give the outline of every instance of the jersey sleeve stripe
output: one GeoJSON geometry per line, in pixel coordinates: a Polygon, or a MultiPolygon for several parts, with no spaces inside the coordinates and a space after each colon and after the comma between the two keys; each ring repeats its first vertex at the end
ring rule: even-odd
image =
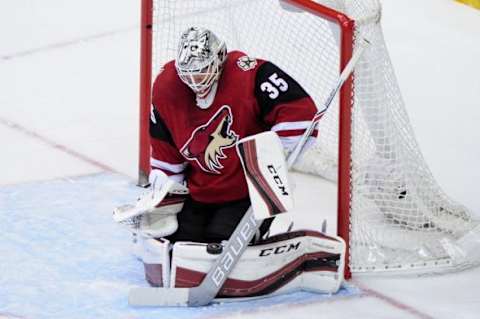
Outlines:
{"type": "MultiPolygon", "coordinates": [[[[286,131],[278,131],[276,132],[278,136],[283,137],[291,137],[300,136],[304,134],[305,130],[288,130],[286,131]]],[[[316,137],[318,134],[318,130],[314,130],[310,135],[316,137]]]]}
{"type": "MultiPolygon", "coordinates": [[[[284,148],[285,149],[289,152],[293,151],[293,150],[296,146],[301,138],[301,136],[290,136],[288,137],[280,137],[280,140],[284,148]]],[[[314,144],[316,140],[316,137],[312,136],[310,136],[307,140],[304,147],[304,151],[302,153],[314,144]]]]}
{"type": "Polygon", "coordinates": [[[278,123],[273,126],[272,126],[271,130],[277,132],[277,131],[294,130],[304,130],[308,128],[311,124],[313,122],[309,121],[297,121],[293,122],[284,122],[278,123]]]}
{"type": "Polygon", "coordinates": [[[187,163],[176,164],[170,163],[156,159],[152,157],[150,160],[150,165],[154,168],[156,168],[173,173],[181,173],[185,170],[187,163]]]}

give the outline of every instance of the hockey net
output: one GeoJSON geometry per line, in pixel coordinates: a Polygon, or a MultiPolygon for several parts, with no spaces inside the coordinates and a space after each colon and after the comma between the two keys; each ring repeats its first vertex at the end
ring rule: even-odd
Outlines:
{"type": "Polygon", "coordinates": [[[353,272],[392,271],[436,272],[465,267],[476,262],[472,252],[480,237],[478,225],[466,208],[450,199],[436,183],[421,154],[410,124],[384,41],[380,23],[381,9],[378,0],[279,0],[142,0],[142,41],[141,154],[140,159],[141,177],[145,178],[149,165],[148,123],[151,80],[156,76],[165,62],[174,59],[180,33],[190,26],[202,26],[210,29],[226,41],[228,50],[238,49],[252,56],[272,61],[297,79],[321,109],[342,68],[355,50],[355,38],[360,34],[367,36],[372,44],[358,63],[352,79],[346,82],[340,94],[321,121],[316,145],[310,149],[296,166],[297,170],[320,176],[338,183],[338,232],[349,244],[349,270],[353,272]]]}

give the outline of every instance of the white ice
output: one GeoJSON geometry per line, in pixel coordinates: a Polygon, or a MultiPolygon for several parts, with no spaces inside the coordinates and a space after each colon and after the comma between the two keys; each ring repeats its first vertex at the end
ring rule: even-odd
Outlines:
{"type": "MultiPolygon", "coordinates": [[[[121,1],[1,0],[0,8],[0,192],[0,317],[45,318],[275,318],[480,318],[480,268],[449,275],[417,278],[355,278],[353,282],[360,290],[344,290],[340,296],[329,297],[300,294],[249,304],[218,305],[194,310],[183,309],[151,310],[130,308],[126,303],[127,287],[143,283],[141,266],[128,253],[128,235],[110,221],[111,206],[133,199],[141,191],[133,185],[137,172],[139,33],[139,1],[121,1]]],[[[480,159],[480,81],[477,76],[480,69],[480,12],[450,0],[383,0],[383,26],[387,43],[414,130],[426,160],[438,182],[449,195],[480,215],[480,198],[476,187],[480,172],[477,166],[480,159]]],[[[299,178],[299,187],[308,187],[309,181],[299,178]]],[[[309,224],[312,216],[298,223],[309,224]]]]}

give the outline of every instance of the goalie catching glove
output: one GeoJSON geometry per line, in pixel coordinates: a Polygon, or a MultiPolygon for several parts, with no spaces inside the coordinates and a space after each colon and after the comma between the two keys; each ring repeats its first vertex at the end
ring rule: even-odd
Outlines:
{"type": "Polygon", "coordinates": [[[132,232],[140,234],[145,237],[158,238],[173,234],[178,229],[177,214],[182,208],[184,203],[185,197],[189,192],[187,187],[169,178],[165,173],[160,170],[153,170],[150,174],[149,179],[151,186],[150,190],[139,198],[135,204],[129,204],[120,206],[114,209],[113,215],[113,219],[117,222],[128,227],[132,232]]]}

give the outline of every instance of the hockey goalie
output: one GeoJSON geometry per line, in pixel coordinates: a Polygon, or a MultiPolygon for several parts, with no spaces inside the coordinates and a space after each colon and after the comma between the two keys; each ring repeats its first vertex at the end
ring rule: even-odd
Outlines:
{"type": "MultiPolygon", "coordinates": [[[[114,210],[114,220],[128,226],[134,235],[135,253],[144,266],[146,280],[153,287],[198,287],[224,250],[230,239],[230,254],[239,261],[232,267],[219,268],[212,278],[222,280],[216,297],[251,297],[302,289],[319,292],[336,293],[342,284],[345,244],[341,238],[326,235],[314,230],[286,231],[270,235],[269,228],[276,215],[289,212],[293,206],[292,193],[285,156],[294,150],[317,113],[317,109],[311,97],[293,78],[269,61],[253,58],[239,51],[227,52],[226,44],[211,31],[203,28],[191,27],[181,34],[176,59],[164,65],[153,86],[152,107],[150,128],[152,155],[149,191],[133,205],[120,206],[114,210]],[[244,250],[235,247],[244,244],[232,235],[246,213],[251,209],[259,227],[244,226],[238,233],[249,239],[244,250]]],[[[313,129],[304,143],[303,150],[313,142],[318,130],[313,129]]]]}

